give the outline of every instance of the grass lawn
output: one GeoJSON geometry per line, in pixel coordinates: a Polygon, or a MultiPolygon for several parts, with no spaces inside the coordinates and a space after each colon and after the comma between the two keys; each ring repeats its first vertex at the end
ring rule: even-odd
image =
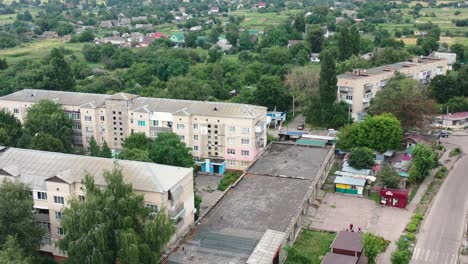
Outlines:
{"type": "Polygon", "coordinates": [[[293,10],[283,11],[278,13],[274,12],[270,13],[260,13],[254,10],[240,10],[234,11],[229,13],[229,15],[238,16],[244,16],[244,20],[240,24],[240,26],[251,29],[264,30],[266,27],[271,26],[279,25],[289,20],[289,17],[301,11],[302,10],[293,10]]]}
{"type": "MultiPolygon", "coordinates": [[[[303,230],[298,239],[293,245],[293,247],[298,254],[308,259],[308,264],[320,264],[322,259],[326,253],[330,251],[330,246],[334,239],[336,235],[335,233],[324,232],[308,230],[303,230]]],[[[292,258],[288,258],[285,263],[290,264],[295,263],[292,258]]]]}

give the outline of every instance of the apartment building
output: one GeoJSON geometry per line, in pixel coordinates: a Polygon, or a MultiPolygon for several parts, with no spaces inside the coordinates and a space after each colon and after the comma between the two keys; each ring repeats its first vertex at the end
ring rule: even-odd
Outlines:
{"type": "Polygon", "coordinates": [[[438,75],[445,75],[448,68],[448,63],[447,59],[428,57],[416,57],[411,60],[368,69],[356,69],[351,72],[343,74],[337,76],[337,100],[345,102],[350,105],[350,111],[354,120],[362,120],[366,114],[366,110],[369,108],[371,99],[376,95],[397,72],[405,76],[416,80],[423,85],[427,85],[431,79],[438,75]]]}
{"type": "Polygon", "coordinates": [[[51,100],[61,105],[73,121],[73,136],[74,144],[87,149],[90,140],[93,136],[100,145],[106,140],[110,148],[118,152],[122,147],[123,140],[132,133],[144,133],[149,137],[155,139],[160,132],[175,132],[192,150],[192,154],[197,160],[203,171],[222,174],[226,169],[243,170],[249,166],[266,145],[267,110],[265,107],[242,104],[182,100],[140,97],[136,95],[121,93],[109,95],[25,89],[0,98],[0,109],[13,113],[20,121],[24,122],[29,107],[43,99],[51,100]]]}
{"type": "MultiPolygon", "coordinates": [[[[15,181],[19,181],[29,184],[32,189],[32,197],[34,201],[34,220],[37,225],[44,226],[47,231],[41,250],[52,254],[58,258],[67,256],[54,246],[54,241],[61,239],[64,233],[60,223],[63,213],[63,208],[67,206],[70,199],[75,198],[82,200],[86,199],[81,181],[87,173],[93,175],[97,185],[105,185],[103,171],[112,169],[114,165],[114,160],[103,158],[58,153],[24,149],[0,147],[0,182],[5,178],[15,181]]],[[[126,183],[132,183],[134,191],[143,195],[146,205],[157,213],[161,208],[165,209],[178,228],[172,240],[171,244],[186,234],[194,222],[194,206],[193,169],[163,165],[152,163],[122,160],[118,162],[122,168],[126,183]]]]}

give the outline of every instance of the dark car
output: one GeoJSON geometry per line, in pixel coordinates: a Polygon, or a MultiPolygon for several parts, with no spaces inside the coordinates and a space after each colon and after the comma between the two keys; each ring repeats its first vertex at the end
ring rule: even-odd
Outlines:
{"type": "Polygon", "coordinates": [[[446,138],[447,138],[449,134],[448,133],[447,131],[441,131],[439,135],[439,137],[446,138]]]}
{"type": "Polygon", "coordinates": [[[302,122],[298,124],[297,129],[298,130],[303,130],[304,128],[304,122],[303,124],[302,122]]]}

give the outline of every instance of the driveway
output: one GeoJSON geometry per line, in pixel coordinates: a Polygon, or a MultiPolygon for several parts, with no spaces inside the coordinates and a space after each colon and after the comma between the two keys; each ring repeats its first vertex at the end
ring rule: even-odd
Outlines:
{"type": "Polygon", "coordinates": [[[334,193],[327,193],[311,222],[310,228],[315,229],[331,231],[339,231],[348,228],[351,223],[356,230],[360,227],[365,232],[371,232],[379,235],[383,237],[387,240],[394,241],[398,239],[401,234],[401,230],[405,228],[411,213],[409,210],[390,207],[383,207],[368,199],[334,193]]]}
{"type": "Polygon", "coordinates": [[[202,174],[198,174],[195,178],[195,186],[196,194],[200,195],[202,199],[200,210],[200,216],[202,215],[212,207],[218,199],[222,196],[223,192],[217,190],[218,183],[223,176],[209,175],[202,174]]]}

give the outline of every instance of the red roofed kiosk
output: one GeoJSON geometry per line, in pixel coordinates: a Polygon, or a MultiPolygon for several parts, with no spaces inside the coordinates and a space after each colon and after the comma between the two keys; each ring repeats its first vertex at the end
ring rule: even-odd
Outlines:
{"type": "Polygon", "coordinates": [[[380,203],[383,205],[392,207],[405,208],[408,202],[409,192],[408,190],[400,189],[385,189],[385,188],[380,191],[381,201],[380,203]]]}

